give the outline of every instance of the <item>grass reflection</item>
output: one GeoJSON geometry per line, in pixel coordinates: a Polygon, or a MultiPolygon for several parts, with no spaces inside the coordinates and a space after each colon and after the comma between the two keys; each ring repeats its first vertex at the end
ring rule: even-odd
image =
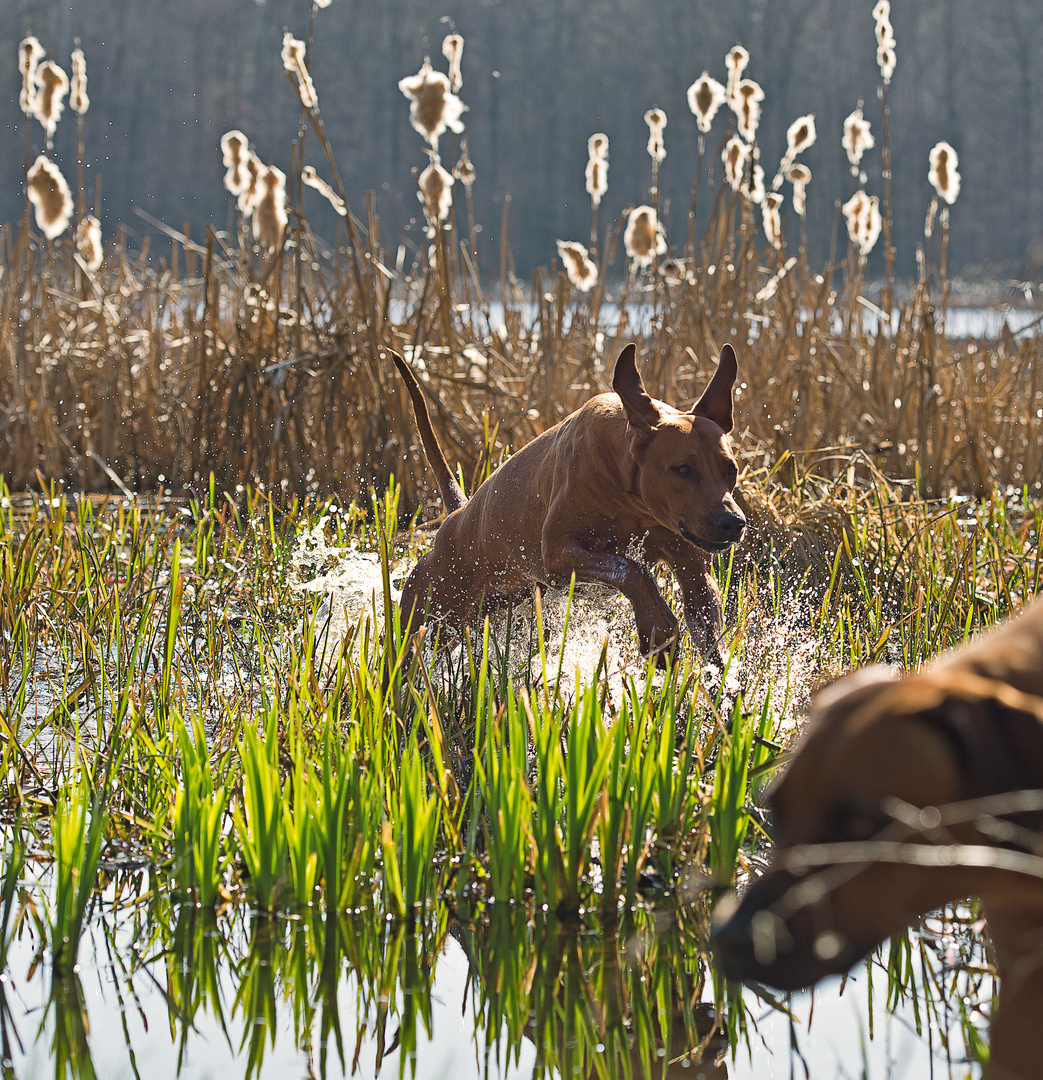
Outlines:
{"type": "Polygon", "coordinates": [[[192,1077],[233,1065],[238,1076],[258,1077],[291,1064],[313,1078],[377,1074],[418,1080],[450,1060],[470,1075],[493,1078],[522,1069],[536,1076],[669,1077],[682,1066],[685,1076],[717,1080],[727,1073],[713,1062],[726,1045],[706,998],[702,915],[640,911],[607,931],[593,915],[572,921],[495,904],[466,920],[440,907],[429,917],[409,922],[371,912],[332,919],[316,909],[291,918],[252,915],[240,905],[219,912],[158,897],[136,907],[111,905],[96,913],[82,937],[79,970],[63,974],[47,958],[47,936],[33,932],[11,938],[8,973],[0,986],[0,1026],[5,1078],[38,1076],[41,1059],[56,1078],[83,1080],[117,1071],[140,1078],[166,1032],[174,1075],[192,1077]],[[91,979],[86,999],[81,977],[91,979]]]}

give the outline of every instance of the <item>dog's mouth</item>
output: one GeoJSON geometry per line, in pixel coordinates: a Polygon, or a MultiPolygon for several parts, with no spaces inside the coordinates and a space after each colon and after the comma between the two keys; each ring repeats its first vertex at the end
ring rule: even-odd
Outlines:
{"type": "Polygon", "coordinates": [[[684,522],[678,522],[678,531],[685,540],[701,549],[710,553],[717,553],[723,551],[733,545],[734,541],[711,541],[696,536],[685,526],[684,522]]]}

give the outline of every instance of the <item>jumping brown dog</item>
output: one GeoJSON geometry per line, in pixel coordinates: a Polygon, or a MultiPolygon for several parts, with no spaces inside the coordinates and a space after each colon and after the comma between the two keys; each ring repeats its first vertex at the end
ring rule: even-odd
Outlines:
{"type": "Polygon", "coordinates": [[[658,589],[649,564],[668,563],[681,586],[685,619],[694,642],[705,657],[723,665],[721,600],[710,571],[710,557],[739,540],[747,523],[732,495],[738,471],[727,436],[733,425],[731,391],[737,371],[734,349],[725,344],[711,382],[691,411],[682,411],[648,396],[636,366],[634,344],[625,346],[614,367],[613,392],[597,396],[513,455],[467,499],[453,476],[434,434],[418,380],[400,356],[391,354],[410,394],[426,456],[434,471],[447,515],[428,551],[408,576],[401,598],[403,624],[433,615],[456,628],[476,627],[485,613],[527,596],[540,584],[567,586],[571,579],[608,585],[624,593],[634,608],[641,651],[663,656],[677,638],[678,622],[658,589]]]}
{"type": "Polygon", "coordinates": [[[770,869],[750,886],[734,914],[714,934],[714,953],[727,975],[789,989],[808,986],[828,974],[842,972],[922,914],[971,895],[983,899],[1001,978],[1000,1006],[991,1027],[990,1080],[1023,1080],[1043,1074],[1043,690],[1043,601],[969,646],[945,656],[921,674],[898,679],[887,669],[871,668],[841,680],[817,696],[809,729],[771,797],[777,847],[770,869]]]}

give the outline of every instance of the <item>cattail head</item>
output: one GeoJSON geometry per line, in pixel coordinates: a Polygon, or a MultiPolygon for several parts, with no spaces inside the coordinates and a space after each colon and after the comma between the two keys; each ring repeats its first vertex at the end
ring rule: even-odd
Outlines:
{"type": "Polygon", "coordinates": [[[842,207],[850,241],[857,247],[863,259],[870,253],[878,239],[882,228],[882,216],[879,209],[879,200],[877,196],[868,197],[864,190],[858,190],[842,207]]]}
{"type": "Polygon", "coordinates": [[[448,128],[458,134],[463,132],[464,126],[460,118],[466,107],[451,90],[449,78],[445,74],[433,70],[427,58],[417,75],[404,78],[398,82],[399,88],[410,101],[410,117],[413,127],[436,149],[439,136],[448,128]]]}
{"type": "Polygon", "coordinates": [[[453,176],[463,184],[465,188],[469,193],[476,178],[476,170],[469,156],[467,140],[465,136],[461,141],[459,158],[453,169],[453,176]]]}
{"type": "Polygon", "coordinates": [[[878,46],[877,55],[877,61],[884,84],[889,84],[896,66],[896,59],[895,44],[893,39],[878,46]]]}
{"type": "Polygon", "coordinates": [[[37,225],[49,241],[56,238],[67,228],[73,211],[73,202],[69,187],[58,167],[41,153],[27,173],[27,196],[34,205],[37,225]]]}
{"type": "Polygon", "coordinates": [[[795,120],[789,127],[787,131],[787,156],[794,158],[816,142],[817,135],[814,114],[809,114],[795,120]]]}
{"type": "Polygon", "coordinates": [[[226,171],[224,178],[224,185],[231,194],[238,196],[242,194],[251,179],[247,169],[247,163],[249,159],[249,145],[247,137],[239,130],[233,129],[222,136],[220,143],[223,161],[226,171]]]}
{"type": "Polygon", "coordinates": [[[630,212],[624,234],[624,243],[627,254],[633,261],[635,266],[648,266],[656,256],[664,254],[667,250],[665,233],[654,208],[647,205],[642,205],[635,208],[630,212]]]}
{"type": "Polygon", "coordinates": [[[255,234],[261,246],[273,251],[281,247],[288,219],[286,208],[286,176],[281,170],[274,166],[263,167],[258,180],[259,196],[253,208],[253,220],[255,234]]]}
{"type": "Polygon", "coordinates": [[[782,196],[776,192],[765,193],[762,203],[762,220],[765,236],[775,249],[781,249],[783,245],[782,223],[780,210],[783,200],[782,196]]]}
{"type": "Polygon", "coordinates": [[[250,216],[261,198],[263,193],[261,179],[266,167],[257,155],[251,151],[246,156],[244,167],[246,181],[238,196],[238,209],[246,217],[250,216]]]}
{"type": "Polygon", "coordinates": [[[462,85],[461,63],[464,40],[461,35],[454,33],[445,37],[442,43],[442,51],[449,63],[449,79],[452,90],[457,93],[462,85]]]}
{"type": "Polygon", "coordinates": [[[722,153],[725,177],[732,189],[738,191],[743,183],[747,164],[751,155],[750,149],[744,140],[737,135],[733,135],[728,141],[722,153]]]}
{"type": "Polygon", "coordinates": [[[790,181],[793,187],[793,203],[794,211],[800,216],[805,216],[806,204],[805,194],[807,185],[811,179],[811,171],[807,166],[801,163],[793,163],[786,172],[786,179],[790,181]]]}
{"type": "Polygon", "coordinates": [[[726,92],[729,104],[735,109],[737,99],[737,89],[743,73],[748,65],[749,61],[749,53],[740,45],[735,45],[724,58],[728,72],[728,80],[726,92]]]}
{"type": "Polygon", "coordinates": [[[71,73],[69,105],[80,116],[84,115],[89,108],[90,102],[87,92],[87,75],[85,57],[82,49],[76,48],[71,55],[71,73]]]}
{"type": "Polygon", "coordinates": [[[740,134],[749,142],[754,142],[761,114],[761,103],[764,99],[764,91],[754,80],[744,79],[738,85],[736,89],[735,100],[733,107],[737,118],[737,124],[740,134]]]}
{"type": "Polygon", "coordinates": [[[326,9],[330,4],[331,0],[314,0],[316,7],[326,9]]]}
{"type": "Polygon", "coordinates": [[[590,259],[587,249],[578,242],[557,240],[558,251],[568,277],[574,286],[582,292],[587,292],[593,287],[597,280],[598,272],[596,264],[590,259]]]}
{"type": "Polygon", "coordinates": [[[725,102],[727,94],[724,86],[705,72],[688,88],[687,96],[690,109],[697,119],[699,130],[704,133],[709,133],[714,118],[721,105],[725,102]]]}
{"type": "Polygon", "coordinates": [[[740,189],[742,194],[751,202],[757,204],[762,204],[766,196],[765,175],[763,167],[754,160],[754,164],[746,171],[746,181],[740,189]]]}
{"type": "Polygon", "coordinates": [[[896,63],[896,56],[895,51],[896,45],[892,25],[890,21],[890,5],[889,0],[878,0],[872,11],[875,24],[875,31],[877,42],[877,61],[884,83],[889,85],[896,63]]]}
{"type": "Polygon", "coordinates": [[[447,219],[452,202],[452,186],[454,182],[454,177],[436,161],[432,161],[419,176],[418,182],[419,186],[418,197],[422,204],[429,224],[433,228],[438,223],[447,219]]]}
{"type": "Polygon", "coordinates": [[[83,262],[92,273],[99,269],[103,260],[103,250],[101,228],[99,220],[94,215],[87,215],[81,219],[76,229],[75,236],[76,250],[83,262]]]}
{"type": "Polygon", "coordinates": [[[663,132],[667,124],[666,114],[660,109],[654,108],[649,110],[643,115],[650,132],[647,149],[654,162],[660,162],[665,159],[666,153],[663,132]]]}
{"type": "Polygon", "coordinates": [[[950,205],[954,202],[959,193],[961,180],[958,170],[958,155],[949,142],[941,141],[932,148],[929,155],[930,168],[928,178],[940,198],[950,205]]]}
{"type": "Polygon", "coordinates": [[[52,138],[57,125],[64,108],[64,99],[69,87],[69,79],[65,72],[56,64],[51,61],[46,61],[38,66],[36,73],[37,92],[33,104],[33,114],[45,129],[48,139],[52,138]]]}
{"type": "Polygon", "coordinates": [[[600,133],[596,133],[588,139],[588,149],[589,157],[585,172],[586,188],[594,207],[599,206],[601,199],[607,191],[607,176],[609,164],[608,159],[609,141],[607,135],[600,133]]]}
{"type": "Polygon", "coordinates": [[[347,209],[345,202],[331,186],[319,176],[314,168],[310,165],[303,168],[301,175],[302,182],[320,193],[331,205],[338,215],[346,217],[347,209]]]}
{"type": "Polygon", "coordinates": [[[306,47],[305,42],[295,37],[287,30],[284,34],[281,56],[285,70],[295,77],[298,94],[303,107],[310,110],[317,108],[318,104],[314,84],[307,66],[305,55],[306,47]]]}
{"type": "Polygon", "coordinates": [[[844,122],[844,132],[842,143],[854,173],[865,151],[872,148],[875,144],[871,131],[870,124],[863,116],[861,106],[848,115],[844,122]]]}
{"type": "Polygon", "coordinates": [[[25,115],[32,115],[36,93],[36,76],[38,66],[46,52],[34,36],[30,35],[22,40],[19,47],[19,64],[22,75],[22,87],[19,100],[20,107],[25,115]]]}

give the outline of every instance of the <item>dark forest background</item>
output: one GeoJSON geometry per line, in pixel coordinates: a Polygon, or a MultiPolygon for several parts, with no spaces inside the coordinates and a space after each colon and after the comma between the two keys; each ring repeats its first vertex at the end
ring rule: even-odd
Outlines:
{"type": "MultiPolygon", "coordinates": [[[[661,183],[672,245],[684,243],[698,135],[684,92],[704,68],[724,82],[724,54],[738,41],[752,54],[748,72],[767,92],[759,138],[768,179],[785,147],[785,127],[803,112],[816,114],[819,141],[803,157],[814,174],[808,190],[808,226],[813,258],[828,255],[838,202],[851,194],[851,179],[840,141],[843,118],[862,101],[878,144],[866,158],[869,193],[881,193],[879,84],[870,0],[353,0],[334,0],[317,15],[311,67],[323,116],[353,210],[362,211],[364,191],[375,190],[385,246],[420,238],[412,168],[427,164],[397,81],[417,71],[426,52],[442,70],[441,39],[453,28],[465,37],[462,98],[470,108],[464,118],[477,177],[474,192],[480,254],[490,267],[498,264],[503,196],[511,194],[509,238],[519,273],[552,260],[557,238],[587,239],[591,210],[583,183],[587,137],[600,129],[611,137],[609,191],[602,206],[601,225],[610,224],[626,206],[647,201],[650,172],[644,111],[656,104],[669,115],[661,183]]],[[[299,105],[279,59],[283,28],[304,37],[312,4],[302,0],[0,0],[0,220],[16,220],[22,207],[23,120],[18,108],[17,42],[30,31],[65,70],[77,37],[86,55],[91,107],[85,118],[86,162],[107,238],[122,224],[133,240],[152,228],[138,210],[200,238],[207,221],[222,229],[234,222],[231,201],[223,189],[219,137],[231,127],[242,128],[262,158],[288,170],[299,121],[299,105]]],[[[1039,279],[1043,269],[1043,8],[1040,0],[895,0],[891,11],[899,59],[890,94],[898,273],[911,276],[931,192],[926,178],[930,146],[944,138],[958,150],[964,187],[952,212],[950,266],[973,278],[1039,279]]],[[[55,159],[75,183],[75,119],[68,108],[56,134],[55,159]]],[[[308,218],[333,238],[336,220],[309,191],[308,218]]],[[[707,166],[716,164],[728,117],[722,109],[707,140],[707,166]]],[[[328,175],[314,138],[309,139],[306,159],[328,175]]]]}

